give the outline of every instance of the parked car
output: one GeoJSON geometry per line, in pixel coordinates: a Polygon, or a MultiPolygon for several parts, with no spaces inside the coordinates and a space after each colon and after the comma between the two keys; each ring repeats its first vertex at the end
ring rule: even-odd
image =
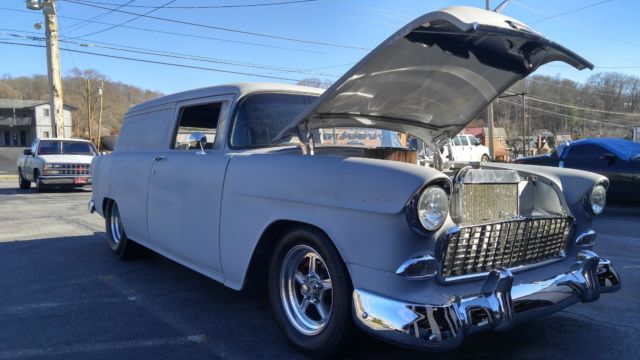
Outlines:
{"type": "Polygon", "coordinates": [[[87,140],[66,138],[55,138],[51,139],[35,139],[30,148],[24,150],[22,155],[17,159],[18,176],[20,189],[30,189],[32,181],[39,192],[53,186],[63,186],[80,187],[91,184],[91,162],[98,153],[93,144],[87,140]]]}
{"type": "Polygon", "coordinates": [[[591,302],[621,286],[613,264],[590,251],[597,237],[591,221],[605,208],[606,177],[577,170],[486,162],[462,169],[453,178],[435,169],[386,158],[406,159],[413,149],[325,145],[320,134],[331,128],[364,127],[411,135],[430,145],[455,135],[504,90],[549,61],[563,61],[579,69],[593,67],[588,61],[504,15],[468,7],[452,7],[419,17],[386,40],[326,90],[282,84],[237,84],[211,87],[169,95],[134,106],[126,114],[114,152],[93,159],[93,194],[88,209],[104,216],[107,242],[115,257],[133,258],[141,247],[149,248],[236,290],[266,283],[274,316],[290,343],[314,356],[328,356],[349,340],[354,326],[390,342],[426,350],[447,350],[460,344],[467,335],[490,329],[502,330],[578,302],[591,302]]]}
{"type": "Polygon", "coordinates": [[[490,161],[489,149],[485,146],[474,136],[465,134],[459,134],[452,139],[451,146],[453,161],[462,162],[486,162],[490,161]]]}
{"type": "Polygon", "coordinates": [[[615,138],[595,138],[575,141],[570,143],[564,143],[551,153],[543,155],[516,159],[514,163],[570,168],[594,172],[607,177],[610,185],[607,194],[613,198],[629,201],[640,201],[640,144],[628,140],[615,138]]]}

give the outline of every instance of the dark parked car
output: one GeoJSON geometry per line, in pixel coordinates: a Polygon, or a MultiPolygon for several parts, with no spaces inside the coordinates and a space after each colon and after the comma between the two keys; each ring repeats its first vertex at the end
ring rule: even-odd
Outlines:
{"type": "Polygon", "coordinates": [[[607,194],[613,198],[640,201],[640,143],[614,138],[596,138],[580,140],[561,145],[553,152],[549,154],[517,159],[514,163],[572,168],[589,171],[603,175],[609,178],[610,184],[607,194]]]}

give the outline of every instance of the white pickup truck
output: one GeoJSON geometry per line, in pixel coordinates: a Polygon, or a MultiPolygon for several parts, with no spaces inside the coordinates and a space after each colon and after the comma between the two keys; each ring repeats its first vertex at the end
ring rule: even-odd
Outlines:
{"type": "Polygon", "coordinates": [[[24,155],[19,157],[17,163],[20,189],[29,189],[33,181],[36,185],[36,190],[40,192],[51,186],[67,186],[80,187],[91,183],[91,162],[98,153],[93,144],[87,140],[54,138],[55,139],[36,139],[30,148],[24,150],[24,155]]]}

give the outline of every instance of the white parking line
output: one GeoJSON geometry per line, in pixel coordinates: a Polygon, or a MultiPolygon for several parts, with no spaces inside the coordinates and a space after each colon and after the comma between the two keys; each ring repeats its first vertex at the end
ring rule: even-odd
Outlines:
{"type": "Polygon", "coordinates": [[[31,315],[35,311],[46,311],[61,307],[69,307],[74,308],[78,306],[90,304],[91,305],[106,303],[133,301],[136,301],[134,299],[120,297],[116,298],[93,299],[83,301],[51,302],[43,302],[26,304],[3,306],[0,310],[0,316],[9,315],[20,315],[24,314],[31,315]]]}
{"type": "Polygon", "coordinates": [[[81,353],[89,353],[93,352],[122,350],[138,348],[169,346],[204,343],[208,338],[204,335],[193,335],[185,337],[152,339],[144,340],[135,340],[118,342],[96,343],[91,343],[62,346],[40,349],[23,349],[0,351],[0,359],[17,359],[42,356],[67,355],[81,353]]]}

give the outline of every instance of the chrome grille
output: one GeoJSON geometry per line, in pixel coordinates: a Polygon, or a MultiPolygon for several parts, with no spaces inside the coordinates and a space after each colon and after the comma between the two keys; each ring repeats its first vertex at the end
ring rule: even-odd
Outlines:
{"type": "Polygon", "coordinates": [[[51,164],[47,164],[46,168],[47,172],[53,175],[58,175],[62,176],[67,175],[76,176],[80,176],[84,175],[89,176],[91,175],[91,164],[67,163],[53,163],[51,164]]]}
{"type": "Polygon", "coordinates": [[[572,217],[547,217],[545,218],[522,219],[460,227],[459,231],[451,232],[446,236],[444,244],[445,248],[441,262],[441,275],[446,280],[451,280],[455,277],[488,272],[497,267],[510,268],[542,262],[563,255],[571,229],[572,217]]]}

